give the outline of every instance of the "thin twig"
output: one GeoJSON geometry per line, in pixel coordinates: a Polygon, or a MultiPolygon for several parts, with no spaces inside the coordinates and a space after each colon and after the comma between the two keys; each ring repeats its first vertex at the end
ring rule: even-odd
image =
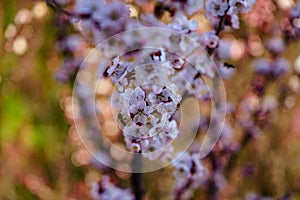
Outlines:
{"type": "Polygon", "coordinates": [[[55,12],[64,14],[71,17],[75,15],[69,11],[68,11],[64,9],[53,0],[46,0],[47,5],[52,8],[55,12]]]}

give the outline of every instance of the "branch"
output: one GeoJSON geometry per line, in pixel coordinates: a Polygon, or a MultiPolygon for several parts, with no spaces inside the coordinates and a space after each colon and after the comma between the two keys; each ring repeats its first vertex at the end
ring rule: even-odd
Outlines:
{"type": "Polygon", "coordinates": [[[46,0],[47,5],[55,11],[55,12],[64,14],[71,17],[75,15],[69,11],[68,11],[64,9],[59,5],[54,1],[56,0],[46,0]]]}
{"type": "Polygon", "coordinates": [[[134,193],[135,197],[135,200],[142,200],[144,195],[144,190],[142,180],[142,173],[132,173],[131,179],[132,189],[134,193]]]}
{"type": "MultiPolygon", "coordinates": [[[[143,180],[142,173],[132,173],[131,178],[131,180],[132,190],[135,196],[135,200],[142,200],[145,192],[143,185],[143,180]]],[[[132,161],[132,167],[133,171],[140,171],[142,164],[140,158],[136,156],[135,155],[132,161]]]]}
{"type": "Polygon", "coordinates": [[[224,24],[225,20],[225,19],[230,8],[229,1],[228,2],[228,6],[227,10],[226,10],[224,15],[222,16],[218,25],[217,31],[216,32],[217,37],[223,29],[224,24]]]}

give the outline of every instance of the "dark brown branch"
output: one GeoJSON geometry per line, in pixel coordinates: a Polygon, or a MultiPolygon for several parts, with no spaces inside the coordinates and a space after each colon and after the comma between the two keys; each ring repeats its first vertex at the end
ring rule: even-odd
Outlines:
{"type": "Polygon", "coordinates": [[[219,22],[218,27],[216,33],[217,37],[223,29],[226,17],[228,12],[230,8],[229,4],[229,0],[228,2],[228,7],[226,11],[225,12],[225,13],[221,18],[219,22]]]}
{"type": "Polygon", "coordinates": [[[64,9],[53,0],[46,0],[47,5],[55,11],[55,12],[64,14],[71,17],[75,15],[69,11],[68,11],[64,9]]]}
{"type": "Polygon", "coordinates": [[[135,196],[135,200],[142,200],[144,195],[144,190],[142,180],[142,173],[132,173],[131,178],[132,189],[135,196]]]}
{"type": "MultiPolygon", "coordinates": [[[[145,192],[143,185],[143,178],[142,173],[132,173],[131,178],[131,180],[132,190],[135,196],[135,200],[142,200],[145,192]]],[[[140,158],[141,157],[134,156],[133,160],[132,161],[132,166],[133,172],[137,172],[141,171],[142,165],[140,158]]]]}

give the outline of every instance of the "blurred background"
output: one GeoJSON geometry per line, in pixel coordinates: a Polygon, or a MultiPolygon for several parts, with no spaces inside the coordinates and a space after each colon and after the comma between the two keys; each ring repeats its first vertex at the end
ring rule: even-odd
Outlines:
{"type": "MultiPolygon", "coordinates": [[[[0,7],[0,115],[0,199],[6,200],[23,199],[89,199],[89,183],[94,180],[98,180],[101,174],[96,168],[90,165],[91,157],[83,147],[72,124],[70,115],[71,97],[71,88],[67,85],[60,85],[53,76],[61,64],[62,56],[57,45],[58,32],[55,26],[55,13],[49,9],[44,1],[12,0],[1,0],[0,7]]],[[[288,191],[295,192],[294,199],[300,199],[300,104],[298,95],[291,95],[279,108],[278,112],[264,134],[260,138],[249,144],[239,157],[237,167],[230,180],[225,193],[234,193],[234,199],[242,199],[247,192],[255,192],[268,196],[282,196],[288,191]]],[[[226,82],[228,100],[234,103],[238,102],[247,86],[251,81],[252,63],[255,58],[264,55],[263,41],[269,38],[268,34],[260,33],[259,24],[255,24],[256,28],[246,28],[243,22],[240,29],[234,33],[221,36],[233,41],[234,46],[232,52],[233,63],[238,69],[237,75],[230,82],[226,82]],[[246,45],[250,40],[250,56],[245,60],[246,45]]],[[[167,199],[167,193],[172,189],[172,180],[169,169],[166,169],[144,175],[148,199],[167,199]],[[163,185],[156,183],[158,175],[166,177],[163,185]]],[[[284,55],[291,63],[293,67],[300,66],[300,43],[293,43],[288,46],[284,55]]],[[[264,11],[266,21],[263,28],[281,16],[271,4],[264,11]]],[[[300,85],[297,76],[290,76],[282,81],[291,85],[298,90],[300,85]]],[[[128,186],[128,179],[130,175],[119,174],[114,171],[116,177],[124,180],[123,184],[128,186]]],[[[289,6],[286,2],[295,2],[282,0],[277,2],[283,10],[289,6]]],[[[276,83],[269,89],[268,94],[273,94],[281,83],[276,83]]],[[[202,31],[207,29],[207,21],[200,17],[202,31]]],[[[195,199],[202,194],[200,190],[196,195],[195,199]]]]}
{"type": "Polygon", "coordinates": [[[75,159],[81,154],[71,141],[74,138],[69,131],[68,122],[63,113],[60,100],[63,93],[68,92],[63,86],[58,84],[54,77],[54,72],[61,63],[56,43],[56,32],[54,20],[54,14],[43,1],[1,0],[0,5],[0,47],[0,108],[1,112],[0,117],[0,199],[89,199],[89,190],[85,184],[85,167],[75,159]]]}

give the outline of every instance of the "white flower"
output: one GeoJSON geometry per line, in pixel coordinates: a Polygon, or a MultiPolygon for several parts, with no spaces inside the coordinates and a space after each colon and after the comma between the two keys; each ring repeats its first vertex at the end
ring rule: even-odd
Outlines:
{"type": "Polygon", "coordinates": [[[185,15],[181,14],[179,14],[175,16],[171,24],[170,25],[171,28],[182,33],[187,34],[192,32],[197,31],[198,27],[198,25],[197,21],[193,20],[188,20],[188,19],[185,15]]]}
{"type": "Polygon", "coordinates": [[[200,10],[201,10],[203,2],[203,0],[188,0],[187,3],[186,8],[185,6],[185,11],[186,11],[188,15],[192,15],[200,10]]]}
{"type": "Polygon", "coordinates": [[[246,13],[250,11],[252,7],[256,0],[231,0],[229,1],[230,7],[233,11],[233,12],[237,13],[238,12],[246,13]]]}
{"type": "Polygon", "coordinates": [[[291,9],[291,12],[290,10],[292,16],[295,17],[299,17],[300,15],[300,3],[297,3],[293,9],[291,9]]]}
{"type": "Polygon", "coordinates": [[[65,48],[72,51],[77,51],[81,49],[84,44],[83,38],[78,35],[74,35],[76,34],[72,35],[71,35],[66,38],[65,44],[65,48]]]}
{"type": "Polygon", "coordinates": [[[115,2],[104,4],[103,7],[96,12],[93,13],[93,18],[98,21],[101,27],[101,29],[108,30],[109,28],[110,32],[111,32],[115,33],[119,31],[120,31],[130,18],[130,14],[129,7],[125,4],[124,3],[115,1],[115,2]]]}
{"type": "Polygon", "coordinates": [[[191,154],[191,156],[192,168],[191,173],[193,173],[194,179],[196,179],[195,177],[199,178],[200,180],[203,177],[204,173],[204,168],[201,162],[200,157],[198,153],[195,153],[191,154]]]}
{"type": "Polygon", "coordinates": [[[140,111],[141,111],[143,112],[146,106],[146,102],[142,100],[141,101],[137,101],[136,104],[134,104],[130,105],[129,109],[129,113],[132,114],[136,114],[140,111]]]}
{"type": "Polygon", "coordinates": [[[193,75],[196,75],[197,73],[201,73],[201,75],[203,75],[207,76],[211,78],[214,77],[214,71],[213,66],[214,68],[214,63],[210,60],[206,54],[194,54],[189,57],[188,58],[188,62],[189,62],[194,65],[190,68],[191,67],[187,67],[186,76],[185,77],[191,82],[193,82],[195,76],[190,76],[193,75]],[[189,75],[187,74],[190,73],[191,75],[189,75]]]}
{"type": "Polygon", "coordinates": [[[232,47],[232,43],[228,40],[224,39],[219,41],[219,45],[217,49],[215,50],[217,50],[217,54],[219,58],[224,60],[229,59],[231,58],[231,54],[230,50],[232,47]]]}
{"type": "Polygon", "coordinates": [[[267,41],[267,42],[266,46],[268,50],[272,53],[277,55],[283,53],[285,49],[285,45],[286,46],[283,40],[281,39],[283,38],[278,37],[274,37],[267,41]]]}
{"type": "Polygon", "coordinates": [[[128,189],[122,189],[118,187],[117,187],[111,183],[108,176],[103,176],[101,182],[99,183],[92,183],[91,194],[92,198],[95,200],[120,200],[118,199],[127,200],[134,200],[134,196],[130,190],[128,189]]]}
{"type": "Polygon", "coordinates": [[[158,149],[153,146],[149,146],[151,147],[144,153],[143,154],[144,157],[149,159],[150,160],[157,160],[161,155],[162,157],[163,151],[163,149],[158,149]]]}
{"type": "Polygon", "coordinates": [[[222,67],[219,67],[220,72],[223,79],[229,80],[235,73],[236,72],[236,68],[232,66],[228,66],[224,64],[222,65],[220,66],[222,67]]]}
{"type": "Polygon", "coordinates": [[[190,153],[184,152],[186,153],[178,153],[179,159],[172,163],[174,170],[173,175],[175,179],[175,183],[173,191],[173,195],[177,198],[178,198],[177,194],[181,194],[180,199],[189,199],[188,197],[192,196],[193,192],[193,190],[197,188],[204,182],[205,178],[205,171],[203,166],[201,162],[199,153],[193,152],[194,153],[190,153]],[[185,194],[180,193],[182,192],[177,193],[183,189],[188,192],[185,194]],[[188,188],[185,187],[187,183],[190,184],[188,188]]]}
{"type": "Polygon", "coordinates": [[[135,104],[140,101],[143,101],[145,97],[145,93],[144,90],[143,90],[139,87],[137,87],[132,94],[131,99],[130,97],[129,103],[130,105],[135,104]]]}
{"type": "Polygon", "coordinates": [[[178,136],[179,132],[178,127],[177,129],[177,124],[175,120],[172,120],[165,129],[165,130],[169,137],[172,137],[170,138],[174,139],[178,136]]]}
{"type": "Polygon", "coordinates": [[[139,144],[137,143],[132,143],[131,150],[132,148],[132,151],[137,153],[140,152],[141,148],[139,144]]]}
{"type": "Polygon", "coordinates": [[[211,31],[212,32],[206,32],[202,33],[199,39],[201,44],[204,44],[206,48],[207,47],[211,49],[213,49],[217,47],[219,43],[219,38],[216,34],[215,36],[215,32],[211,31]]]}
{"type": "Polygon", "coordinates": [[[286,59],[282,58],[278,58],[274,61],[272,71],[273,72],[273,76],[276,78],[283,76],[290,70],[290,64],[286,59]]]}
{"type": "Polygon", "coordinates": [[[164,63],[160,63],[159,67],[153,64],[145,65],[137,67],[134,69],[135,73],[135,81],[134,83],[136,87],[139,87],[141,85],[145,85],[143,86],[149,85],[153,85],[154,82],[157,85],[164,85],[168,83],[169,81],[169,76],[171,75],[174,70],[169,67],[169,63],[168,65],[167,62],[162,62],[164,63]]]}
{"type": "Polygon", "coordinates": [[[276,107],[277,109],[278,103],[277,99],[273,96],[270,95],[266,97],[265,98],[263,102],[261,107],[262,113],[267,113],[274,110],[276,107]]]}
{"type": "Polygon", "coordinates": [[[116,86],[118,91],[120,92],[124,92],[124,91],[127,85],[128,87],[129,83],[129,82],[127,78],[125,77],[123,78],[118,82],[117,82],[116,86]]]}
{"type": "MultiPolygon", "coordinates": [[[[123,129],[123,133],[125,136],[125,137],[127,136],[130,141],[132,137],[139,138],[143,138],[148,137],[149,133],[149,129],[147,127],[143,126],[139,126],[135,124],[133,124],[129,126],[125,126],[123,129]]],[[[131,148],[131,143],[127,143],[127,147],[128,146],[130,150],[131,148]]]]}
{"type": "Polygon", "coordinates": [[[102,0],[97,1],[97,3],[93,0],[76,0],[75,11],[80,15],[92,15],[93,12],[96,11],[102,7],[103,7],[104,3],[102,0]]]}
{"type": "Polygon", "coordinates": [[[226,18],[227,22],[226,26],[227,25],[228,25],[235,29],[237,29],[241,26],[240,25],[238,14],[235,9],[231,8],[230,8],[227,14],[228,17],[226,18]]]}
{"type": "Polygon", "coordinates": [[[245,200],[273,200],[273,198],[263,197],[258,195],[254,193],[249,193],[248,195],[247,193],[245,200]]]}
{"type": "Polygon", "coordinates": [[[187,164],[182,162],[177,162],[179,163],[176,163],[173,165],[175,169],[174,172],[174,176],[177,178],[181,178],[185,179],[189,176],[190,172],[190,168],[187,164]]]}
{"type": "Polygon", "coordinates": [[[185,60],[179,57],[179,58],[172,59],[171,63],[173,68],[177,70],[178,69],[182,69],[184,65],[185,61],[185,60]]]}
{"type": "Polygon", "coordinates": [[[228,3],[224,0],[206,0],[205,4],[205,8],[207,12],[208,12],[214,16],[224,16],[225,14],[225,12],[228,8],[228,3]]]}
{"type": "Polygon", "coordinates": [[[147,118],[145,115],[139,113],[139,114],[134,115],[133,120],[137,125],[141,126],[146,124],[147,118]]]}
{"type": "Polygon", "coordinates": [[[122,80],[126,75],[128,71],[128,67],[127,63],[121,62],[119,56],[117,56],[113,61],[111,67],[110,65],[107,71],[108,74],[111,78],[114,83],[116,83],[122,80]]]}
{"type": "Polygon", "coordinates": [[[160,133],[161,131],[162,133],[163,125],[162,123],[157,123],[159,124],[155,124],[149,131],[149,135],[152,137],[155,136],[155,135],[160,133]]]}
{"type": "Polygon", "coordinates": [[[200,100],[206,100],[210,99],[210,95],[208,86],[204,84],[202,80],[199,78],[195,80],[193,84],[194,86],[194,93],[196,98],[200,100]]]}
{"type": "Polygon", "coordinates": [[[221,138],[222,142],[226,145],[230,145],[232,141],[233,131],[232,127],[227,123],[225,122],[224,124],[220,124],[216,126],[222,127],[222,131],[221,138]]]}
{"type": "Polygon", "coordinates": [[[231,19],[230,17],[231,21],[231,27],[235,29],[236,29],[240,28],[240,24],[238,15],[236,14],[231,14],[231,19]]]}
{"type": "Polygon", "coordinates": [[[257,60],[254,64],[255,73],[256,72],[260,74],[267,74],[271,72],[271,62],[267,59],[264,58],[257,60]]]}

